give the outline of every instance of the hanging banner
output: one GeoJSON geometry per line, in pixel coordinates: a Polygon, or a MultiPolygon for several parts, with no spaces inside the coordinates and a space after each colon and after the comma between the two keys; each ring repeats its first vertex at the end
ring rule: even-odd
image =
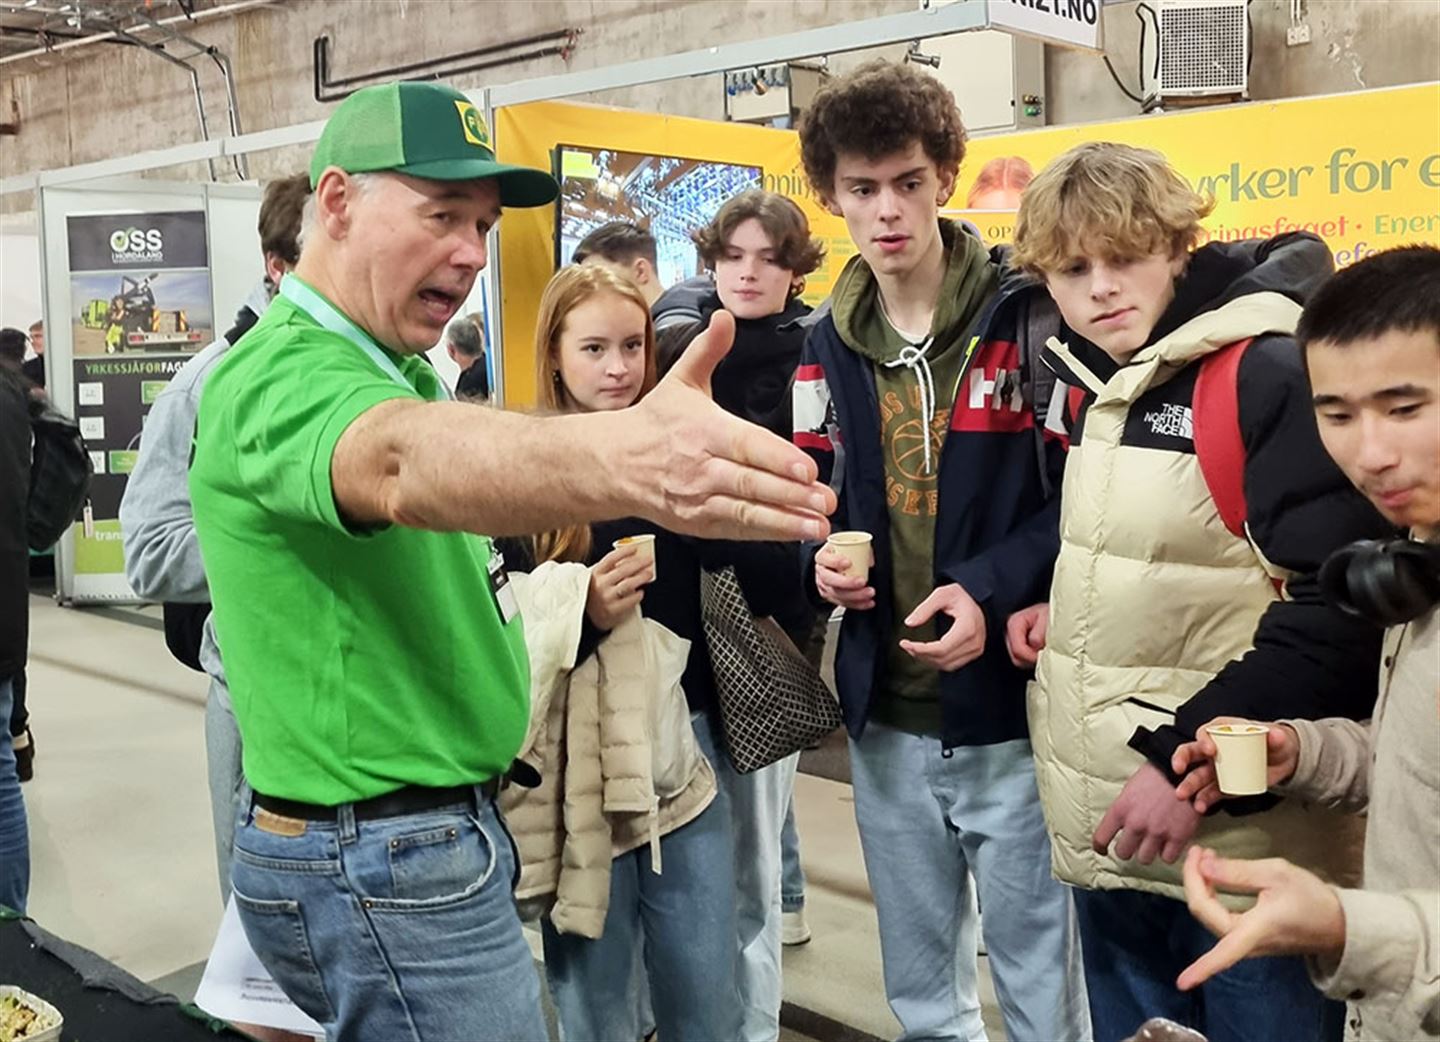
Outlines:
{"type": "MultiPolygon", "coordinates": [[[[1385,249],[1411,242],[1440,243],[1440,83],[1313,98],[1243,104],[1102,123],[1042,129],[972,139],[946,214],[971,220],[989,243],[1010,240],[1020,189],[1049,161],[1080,142],[1108,140],[1156,149],[1217,205],[1204,225],[1209,238],[1230,241],[1308,229],[1327,240],[1340,267],[1385,249]]],[[[828,212],[803,175],[796,132],[567,103],[539,102],[497,111],[496,138],[500,160],[554,169],[558,152],[619,150],[632,156],[679,158],[712,171],[712,183],[725,169],[758,168],[762,187],[794,198],[828,251],[820,269],[807,277],[804,298],[812,304],[823,300],[854,250],[843,221],[828,212]]],[[[556,208],[508,211],[500,226],[503,357],[510,405],[534,402],[533,340],[539,297],[557,262],[557,216],[567,204],[564,195],[556,208]]]]}
{"type": "Polygon", "coordinates": [[[79,594],[126,591],[118,509],[129,473],[134,467],[146,414],[157,396],[190,355],[215,339],[206,213],[200,210],[148,213],[77,214],[66,217],[69,270],[75,415],[95,467],[86,519],[74,527],[73,572],[79,594]]]}

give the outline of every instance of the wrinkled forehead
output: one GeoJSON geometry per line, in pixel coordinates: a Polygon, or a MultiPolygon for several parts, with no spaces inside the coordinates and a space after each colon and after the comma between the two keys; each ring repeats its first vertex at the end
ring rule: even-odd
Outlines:
{"type": "Polygon", "coordinates": [[[394,172],[377,175],[410,197],[410,201],[418,204],[431,203],[447,203],[471,207],[498,221],[501,211],[499,181],[494,177],[465,180],[435,180],[394,172]]]}

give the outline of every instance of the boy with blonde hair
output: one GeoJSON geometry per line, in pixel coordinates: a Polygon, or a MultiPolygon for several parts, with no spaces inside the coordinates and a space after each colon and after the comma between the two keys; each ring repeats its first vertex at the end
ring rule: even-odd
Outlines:
{"type": "Polygon", "coordinates": [[[1157,152],[1113,143],[1088,143],[1057,158],[1028,187],[1016,221],[1016,261],[1043,281],[1067,325],[1044,358],[1072,390],[1053,399],[1050,421],[1070,437],[1061,514],[1061,545],[1049,601],[1012,616],[1006,636],[1016,661],[1039,663],[1029,698],[1030,727],[1057,877],[1075,886],[1095,1038],[1125,1038],[1150,1016],[1164,1016],[1199,1029],[1213,1041],[1265,1038],[1340,1039],[1344,1009],[1315,993],[1299,958],[1258,959],[1218,975],[1198,992],[1181,993],[1173,981],[1210,940],[1186,910],[1177,859],[1194,837],[1235,857],[1285,856],[1331,879],[1354,879],[1363,824],[1317,807],[1267,796],[1231,801],[1226,812],[1206,819],[1177,797],[1171,755],[1202,724],[1219,715],[1364,718],[1373,704],[1379,632],[1326,606],[1313,575],[1331,551],[1353,539],[1381,534],[1386,525],[1334,467],[1317,436],[1300,352],[1292,335],[1304,300],[1332,269],[1328,247],[1309,234],[1197,247],[1210,206],[1157,152]]]}

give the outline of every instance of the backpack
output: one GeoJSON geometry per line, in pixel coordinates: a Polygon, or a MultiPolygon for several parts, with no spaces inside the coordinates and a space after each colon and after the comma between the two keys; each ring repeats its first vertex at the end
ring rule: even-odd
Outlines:
{"type": "Polygon", "coordinates": [[[1248,511],[1244,489],[1245,452],[1239,418],[1238,371],[1244,353],[1254,339],[1248,338],[1230,344],[1201,360],[1192,401],[1193,440],[1199,466],[1222,521],[1230,532],[1240,538],[1248,538],[1245,527],[1248,511]]]}
{"type": "Polygon", "coordinates": [[[43,551],[52,547],[80,516],[87,501],[93,465],[77,422],[62,413],[47,399],[31,401],[31,424],[33,443],[26,523],[27,542],[32,550],[43,551]]]}

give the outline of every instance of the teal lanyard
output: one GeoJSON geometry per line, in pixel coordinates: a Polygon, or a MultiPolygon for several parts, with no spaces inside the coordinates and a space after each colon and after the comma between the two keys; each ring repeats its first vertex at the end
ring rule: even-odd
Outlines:
{"type": "MultiPolygon", "coordinates": [[[[379,369],[400,385],[413,392],[420,393],[395,364],[375,343],[372,338],[320,294],[291,272],[281,279],[279,291],[290,303],[328,331],[344,337],[362,350],[379,369]]],[[[448,400],[450,394],[436,375],[437,390],[432,397],[436,400],[448,400]]]]}

